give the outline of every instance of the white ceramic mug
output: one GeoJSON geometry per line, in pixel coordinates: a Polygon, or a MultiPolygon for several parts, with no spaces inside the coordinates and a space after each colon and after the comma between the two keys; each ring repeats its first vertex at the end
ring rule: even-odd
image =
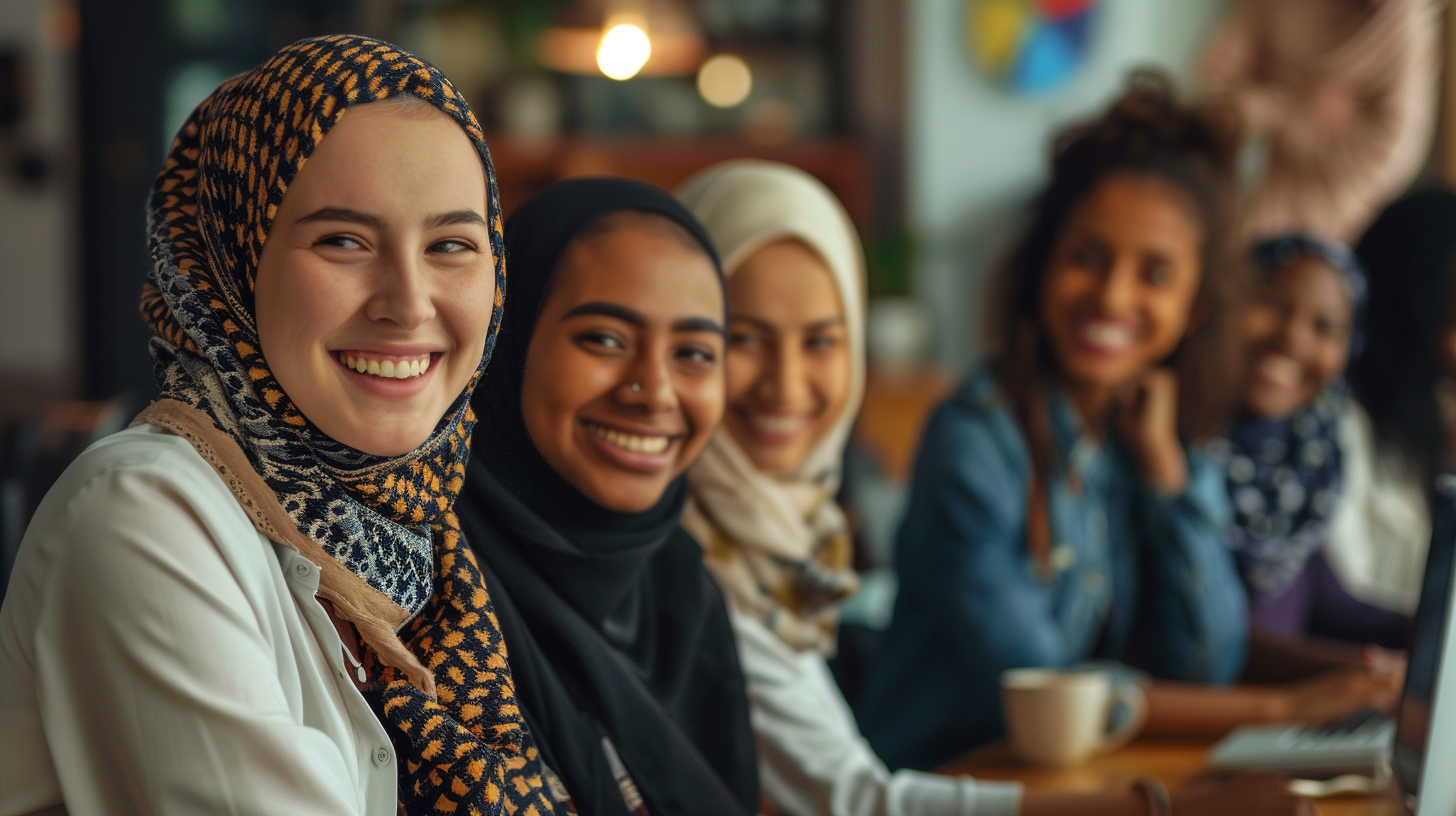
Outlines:
{"type": "Polygon", "coordinates": [[[1069,671],[1029,668],[1008,670],[1001,677],[1003,707],[1010,744],[1017,755],[1033,764],[1065,767],[1077,764],[1095,754],[1112,750],[1130,741],[1141,729],[1146,719],[1146,697],[1136,683],[1113,683],[1107,671],[1069,671]],[[1109,721],[1113,707],[1120,703],[1128,706],[1128,715],[1121,724],[1111,728],[1109,721]]]}

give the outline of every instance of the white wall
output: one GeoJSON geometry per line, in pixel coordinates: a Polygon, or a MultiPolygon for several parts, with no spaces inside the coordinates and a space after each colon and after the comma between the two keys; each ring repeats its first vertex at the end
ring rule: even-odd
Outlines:
{"type": "Polygon", "coordinates": [[[907,216],[918,241],[915,284],[917,298],[928,307],[934,323],[936,359],[958,368],[974,359],[978,340],[980,281],[1015,236],[1020,208],[1033,196],[1045,177],[1049,138],[1061,125],[1094,113],[1117,93],[1130,67],[1161,65],[1187,88],[1198,48],[1224,8],[1224,0],[1102,0],[1092,54],[1075,78],[1060,89],[1040,97],[1014,97],[999,89],[979,73],[964,43],[966,0],[910,0],[907,9],[907,216]]]}
{"type": "Polygon", "coordinates": [[[5,172],[0,172],[0,397],[9,389],[40,383],[65,386],[75,374],[79,342],[74,291],[80,236],[76,228],[77,206],[73,173],[75,152],[71,54],[57,49],[55,34],[42,37],[42,26],[62,3],[58,0],[3,0],[0,4],[0,44],[21,48],[30,69],[29,107],[22,128],[29,140],[43,148],[51,164],[51,178],[35,191],[21,187],[5,172]]]}

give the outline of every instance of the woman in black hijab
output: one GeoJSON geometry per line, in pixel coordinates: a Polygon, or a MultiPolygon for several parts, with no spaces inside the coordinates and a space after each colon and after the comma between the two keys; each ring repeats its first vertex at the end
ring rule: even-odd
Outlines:
{"type": "Polygon", "coordinates": [[[645,184],[617,179],[583,179],[556,184],[521,205],[505,226],[510,295],[497,348],[475,406],[481,424],[459,508],[463,530],[482,563],[499,616],[523,712],[548,767],[557,772],[581,814],[652,814],[656,816],[744,816],[758,808],[757,763],[742,675],[724,600],[703,564],[700,546],[677,525],[687,494],[683,474],[711,435],[723,412],[724,296],[721,272],[709,238],[692,215],[667,194],[645,184]]]}

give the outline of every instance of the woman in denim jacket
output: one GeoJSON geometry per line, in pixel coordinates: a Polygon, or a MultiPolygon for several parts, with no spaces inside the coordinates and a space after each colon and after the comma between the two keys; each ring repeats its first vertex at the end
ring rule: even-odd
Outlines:
{"type": "Polygon", "coordinates": [[[861,724],[878,754],[892,767],[932,768],[1003,733],[998,677],[1006,668],[1067,667],[1090,660],[1120,661],[1177,684],[1149,683],[1149,729],[1209,733],[1254,720],[1316,717],[1362,704],[1392,680],[1341,676],[1280,688],[1207,691],[1191,684],[1227,684],[1240,677],[1246,650],[1246,600],[1227,542],[1228,504],[1221,470],[1191,444],[1216,432],[1231,408],[1239,348],[1236,267],[1224,259],[1235,135],[1213,111],[1182,107],[1161,77],[1138,73],[1123,96],[1101,119],[1063,134],[1055,146],[1051,183],[1037,203],[1030,229],[1008,263],[992,313],[1000,347],[930,419],[895,555],[901,592],[861,713],[861,724]]]}

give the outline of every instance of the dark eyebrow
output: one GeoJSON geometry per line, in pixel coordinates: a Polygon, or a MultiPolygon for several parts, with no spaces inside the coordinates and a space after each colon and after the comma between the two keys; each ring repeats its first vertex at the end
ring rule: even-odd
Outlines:
{"type": "MultiPolygon", "coordinates": [[[[383,219],[371,214],[347,208],[335,207],[326,207],[300,219],[297,223],[303,223],[317,221],[340,221],[360,224],[377,229],[383,229],[384,225],[383,219]]],[[[484,217],[475,211],[468,209],[460,209],[435,215],[425,220],[425,228],[429,229],[460,224],[477,224],[483,226],[488,226],[484,217]]]]}
{"type": "Polygon", "coordinates": [[[725,336],[727,331],[718,322],[709,318],[699,317],[681,319],[672,324],[672,330],[676,332],[707,332],[725,336]]]}
{"type": "MultiPolygon", "coordinates": [[[[621,305],[604,302],[588,302],[574,307],[566,312],[561,319],[565,320],[576,316],[587,315],[598,315],[614,318],[638,327],[646,326],[646,319],[637,311],[621,305]]],[[[725,330],[718,322],[709,318],[693,317],[679,320],[672,324],[671,330],[677,332],[708,332],[725,335],[725,330]]]]}
{"type": "Polygon", "coordinates": [[[562,320],[582,315],[597,315],[615,318],[639,327],[645,325],[645,321],[641,314],[634,310],[620,305],[603,302],[588,302],[572,308],[562,316],[562,320]]]}
{"type": "Polygon", "coordinates": [[[838,315],[833,317],[824,319],[807,325],[805,329],[809,331],[816,331],[846,324],[845,316],[838,315]]]}
{"type": "Polygon", "coordinates": [[[296,223],[300,224],[317,221],[339,221],[360,224],[382,230],[384,224],[383,220],[377,216],[351,209],[338,207],[325,207],[299,219],[296,223]]]}
{"type": "Polygon", "coordinates": [[[477,225],[488,228],[487,222],[483,216],[474,210],[466,209],[460,209],[433,216],[426,221],[426,229],[433,229],[439,227],[466,224],[477,225]]]}

